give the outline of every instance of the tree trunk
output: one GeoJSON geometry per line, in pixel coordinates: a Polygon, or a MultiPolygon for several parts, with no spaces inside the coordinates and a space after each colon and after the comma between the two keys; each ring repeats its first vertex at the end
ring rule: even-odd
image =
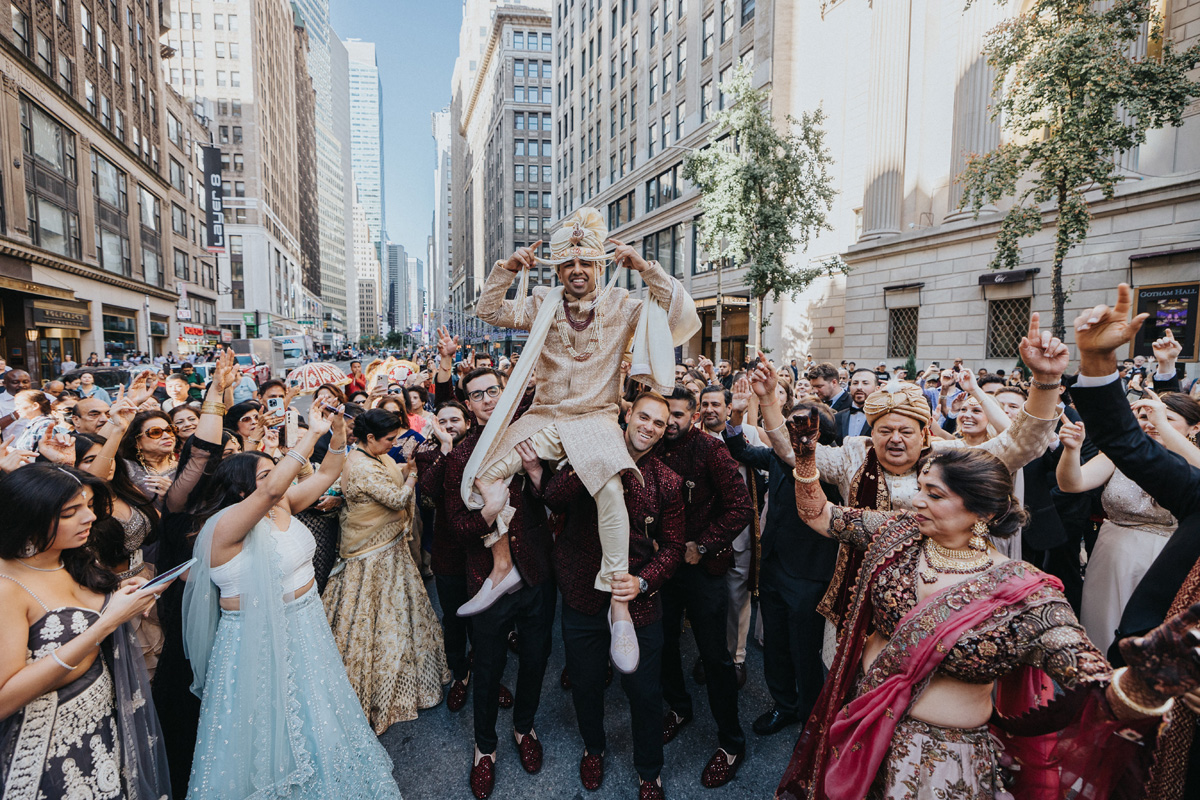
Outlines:
{"type": "Polygon", "coordinates": [[[1067,198],[1067,186],[1060,181],[1058,188],[1058,214],[1056,222],[1056,238],[1052,271],[1052,334],[1061,341],[1065,341],[1065,309],[1066,295],[1063,288],[1062,273],[1064,260],[1070,245],[1069,237],[1063,226],[1063,212],[1067,198]]]}

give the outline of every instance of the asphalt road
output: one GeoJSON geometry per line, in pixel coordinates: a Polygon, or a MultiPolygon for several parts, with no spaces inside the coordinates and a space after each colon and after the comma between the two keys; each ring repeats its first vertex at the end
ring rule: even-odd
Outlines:
{"type": "MultiPolygon", "coordinates": [[[[557,616],[554,640],[535,728],[544,748],[544,767],[533,776],[523,771],[511,733],[511,711],[500,710],[497,727],[499,740],[494,800],[537,800],[544,799],[601,800],[638,797],[637,777],[633,765],[628,701],[616,680],[606,693],[605,725],[608,736],[604,784],[596,793],[583,789],[577,772],[583,749],[569,692],[561,690],[558,679],[565,663],[557,616]]],[[[772,797],[800,731],[797,725],[771,737],[759,737],[749,729],[754,719],[772,706],[763,678],[761,649],[751,643],[747,653],[748,679],[739,696],[741,722],[747,734],[747,761],[733,782],[717,790],[706,790],[699,782],[701,772],[718,745],[705,687],[696,685],[689,676],[698,655],[688,630],[683,635],[684,666],[694,706],[694,719],[665,749],[665,763],[662,775],[667,798],[710,798],[714,800],[772,797]]],[[[444,703],[421,713],[417,720],[395,724],[380,739],[395,764],[394,775],[406,800],[473,798],[467,782],[473,756],[472,700],[459,713],[448,712],[444,703]]],[[[513,689],[516,672],[516,656],[511,653],[503,684],[513,689]]],[[[431,582],[426,584],[436,608],[436,592],[431,582]]]]}
{"type": "MultiPolygon", "coordinates": [[[[544,767],[533,776],[523,771],[511,733],[511,710],[500,710],[497,727],[500,741],[493,800],[602,800],[637,797],[638,785],[633,763],[628,701],[616,680],[606,693],[605,720],[609,748],[605,760],[606,777],[600,790],[588,793],[579,782],[578,768],[583,749],[569,692],[561,690],[558,680],[564,666],[560,622],[556,616],[554,640],[535,728],[544,748],[544,767]]],[[[703,798],[714,800],[772,797],[800,731],[797,725],[771,737],[759,737],[750,730],[754,719],[773,705],[762,675],[762,650],[752,642],[747,653],[748,680],[739,695],[741,722],[747,737],[747,759],[734,782],[714,791],[703,788],[699,776],[718,745],[705,687],[694,684],[690,674],[698,655],[689,631],[685,630],[682,645],[685,672],[694,707],[694,720],[664,749],[665,763],[662,776],[667,798],[703,798]]],[[[458,713],[449,712],[444,704],[422,712],[417,720],[395,724],[379,739],[394,761],[394,775],[406,800],[472,799],[468,778],[473,756],[472,700],[458,713]]],[[[516,656],[511,654],[503,682],[511,689],[515,686],[516,656]]],[[[296,400],[301,413],[307,414],[311,395],[296,400]]],[[[440,615],[433,581],[425,584],[440,615]]],[[[336,362],[347,373],[349,362],[336,362]]]]}

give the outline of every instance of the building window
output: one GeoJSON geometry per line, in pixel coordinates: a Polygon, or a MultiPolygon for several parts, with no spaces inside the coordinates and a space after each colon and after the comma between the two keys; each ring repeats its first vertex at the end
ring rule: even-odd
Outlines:
{"type": "Polygon", "coordinates": [[[650,104],[654,104],[656,100],[657,88],[657,65],[649,67],[649,94],[648,101],[650,104]]]}
{"type": "Polygon", "coordinates": [[[681,224],[676,224],[666,229],[647,235],[642,241],[642,254],[644,259],[658,261],[661,267],[669,274],[676,277],[681,277],[683,273],[683,233],[681,224]]]}
{"type": "Polygon", "coordinates": [[[708,81],[701,86],[701,91],[700,123],[706,122],[711,114],[712,96],[712,82],[708,81]]]}
{"type": "Polygon", "coordinates": [[[25,177],[28,222],[33,244],[64,256],[79,258],[81,250],[78,226],[78,204],[75,135],[27,98],[20,96],[20,116],[23,150],[25,157],[25,177]]]}
{"type": "Polygon", "coordinates": [[[50,40],[39,31],[37,34],[37,65],[44,73],[52,78],[54,77],[54,67],[50,40]]]}
{"type": "Polygon", "coordinates": [[[230,71],[230,83],[231,87],[240,87],[241,84],[240,79],[240,71],[230,71]]]}
{"type": "Polygon", "coordinates": [[[525,102],[525,87],[518,85],[514,87],[514,101],[522,103],[525,102]]]}
{"type": "Polygon", "coordinates": [[[514,165],[514,182],[525,182],[525,165],[514,165]]]}
{"type": "Polygon", "coordinates": [[[619,199],[608,204],[608,226],[610,230],[614,230],[632,221],[634,217],[634,201],[635,193],[631,191],[619,199]]]}
{"type": "Polygon", "coordinates": [[[69,94],[73,94],[73,81],[74,67],[73,63],[67,54],[60,52],[58,58],[58,83],[61,88],[69,94]]]}
{"type": "Polygon", "coordinates": [[[186,238],[187,234],[187,212],[179,205],[172,203],[172,230],[174,234],[186,238]]]}
{"type": "Polygon", "coordinates": [[[186,252],[176,249],[174,252],[174,274],[177,279],[185,281],[190,281],[190,265],[188,256],[186,252]]]}
{"type": "Polygon", "coordinates": [[[727,102],[727,95],[722,87],[729,81],[732,73],[732,66],[728,66],[719,72],[718,83],[718,110],[725,110],[727,102]]]}
{"type": "Polygon", "coordinates": [[[541,104],[551,105],[553,101],[553,92],[551,87],[543,87],[541,90],[541,104]]]}
{"type": "Polygon", "coordinates": [[[513,45],[514,49],[523,50],[524,48],[524,32],[513,32],[513,45]]]}
{"type": "Polygon", "coordinates": [[[755,0],[742,0],[741,24],[744,25],[753,19],[755,14],[755,0]]]}
{"type": "Polygon", "coordinates": [[[521,139],[514,140],[514,146],[515,150],[514,155],[524,157],[525,153],[525,141],[521,139]]]}
{"type": "Polygon", "coordinates": [[[992,300],[988,302],[988,314],[986,358],[1017,358],[1020,342],[1027,329],[1031,311],[1031,299],[1027,297],[992,300]]]}
{"type": "Polygon", "coordinates": [[[683,101],[676,105],[675,116],[675,136],[676,142],[684,136],[684,127],[686,116],[686,101],[683,101]]]}
{"type": "Polygon", "coordinates": [[[714,28],[714,17],[711,12],[703,18],[702,25],[702,60],[711,56],[713,48],[714,28]]]}
{"type": "Polygon", "coordinates": [[[676,53],[676,74],[675,76],[676,82],[683,80],[686,71],[687,49],[687,42],[685,38],[678,43],[676,53]]]}
{"type": "Polygon", "coordinates": [[[648,149],[647,158],[653,158],[655,151],[657,132],[657,122],[651,122],[648,127],[648,149]]]}
{"type": "Polygon", "coordinates": [[[915,306],[889,309],[888,352],[888,358],[906,358],[911,354],[915,355],[916,351],[919,315],[919,308],[915,306]]]}
{"type": "Polygon", "coordinates": [[[138,350],[138,342],[136,318],[128,315],[112,312],[102,314],[102,322],[105,354],[107,358],[124,361],[128,355],[138,350]]]}
{"type": "Polygon", "coordinates": [[[158,198],[144,188],[139,186],[139,202],[140,212],[142,269],[144,282],[163,287],[164,279],[160,264],[161,240],[161,225],[160,202],[158,198]]]}
{"type": "Polygon", "coordinates": [[[525,62],[521,59],[514,59],[514,77],[523,79],[525,76],[525,62]]]}
{"type": "Polygon", "coordinates": [[[128,211],[127,176],[111,162],[93,151],[91,155],[92,181],[96,207],[96,221],[95,225],[97,256],[101,268],[127,277],[130,273],[130,254],[128,234],[128,211]]]}
{"type": "Polygon", "coordinates": [[[514,193],[514,206],[517,208],[525,208],[525,192],[519,191],[514,193]]]}
{"type": "Polygon", "coordinates": [[[94,44],[91,13],[86,5],[80,4],[80,18],[82,34],[82,42],[84,50],[91,50],[94,44]]]}

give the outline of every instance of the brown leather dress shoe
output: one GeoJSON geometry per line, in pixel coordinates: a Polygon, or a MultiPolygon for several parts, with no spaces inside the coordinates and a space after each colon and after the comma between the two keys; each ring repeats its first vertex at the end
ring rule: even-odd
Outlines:
{"type": "Polygon", "coordinates": [[[527,773],[534,774],[541,770],[543,759],[543,748],[540,742],[532,732],[523,736],[518,745],[519,756],[523,767],[527,773]]]}
{"type": "Polygon", "coordinates": [[[702,785],[707,788],[717,788],[723,786],[733,780],[745,758],[745,754],[729,754],[723,748],[719,748],[703,770],[701,778],[702,785]],[[728,763],[731,755],[734,759],[733,764],[728,763]]]}
{"type": "Polygon", "coordinates": [[[513,707],[514,703],[514,699],[510,690],[501,683],[498,693],[498,704],[500,709],[509,709],[513,707]]]}
{"type": "Polygon", "coordinates": [[[458,712],[464,707],[468,696],[467,683],[469,679],[469,674],[467,679],[453,681],[450,689],[447,695],[447,709],[452,712],[458,712]]]}
{"type": "Polygon", "coordinates": [[[495,776],[494,763],[491,755],[485,755],[480,758],[479,762],[472,767],[470,774],[470,787],[477,800],[486,800],[491,794],[494,788],[495,776]]]}
{"type": "Polygon", "coordinates": [[[585,752],[580,763],[580,775],[582,784],[588,791],[597,791],[602,784],[604,775],[603,754],[593,754],[585,752]]]}

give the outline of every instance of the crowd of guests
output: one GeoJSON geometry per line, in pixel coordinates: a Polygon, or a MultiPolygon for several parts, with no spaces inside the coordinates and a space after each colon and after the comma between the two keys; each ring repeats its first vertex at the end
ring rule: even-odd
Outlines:
{"type": "MultiPolygon", "coordinates": [[[[229,351],[216,354],[205,379],[187,362],[176,371],[144,371],[111,393],[87,383],[33,387],[22,369],[6,370],[0,395],[0,508],[9,513],[0,543],[0,781],[7,797],[400,797],[378,734],[444,702],[451,713],[472,705],[475,750],[465,777],[476,798],[489,797],[500,772],[498,709],[512,708],[511,750],[526,773],[541,770],[544,750],[535,726],[557,621],[567,660],[557,682],[571,694],[583,747],[578,778],[587,791],[602,787],[608,749],[604,689],[616,678],[627,698],[640,800],[664,798],[663,751],[693,719],[696,686],[706,693],[718,740],[698,782],[711,789],[732,781],[751,752],[738,695],[747,678],[747,648],[759,643],[771,705],[748,715],[755,736],[800,735],[777,792],[783,798],[1019,797],[1108,796],[1187,798],[1200,791],[1200,663],[1195,630],[1200,609],[1200,387],[1180,380],[1179,345],[1169,333],[1153,343],[1153,359],[1116,360],[1138,328],[1123,286],[1116,306],[1086,310],[1075,323],[1079,375],[1067,374],[1068,348],[1031,323],[1018,368],[1005,373],[934,364],[918,374],[884,364],[684,360],[670,392],[652,392],[621,376],[623,441],[638,470],[620,476],[629,523],[628,568],[600,590],[594,580],[603,562],[598,505],[568,461],[550,462],[522,443],[518,474],[465,499],[461,483],[520,356],[498,359],[464,349],[444,330],[403,381],[373,363],[352,362],[347,383],[320,387],[302,416],[294,385],[246,378],[229,351]],[[487,541],[501,519],[518,580],[477,609],[496,564],[487,541]],[[626,662],[615,650],[609,599],[628,604],[637,655],[626,662]],[[519,659],[513,692],[501,683],[509,654],[519,659]],[[690,631],[700,658],[685,665],[681,638],[690,631]],[[182,564],[191,568],[170,582],[150,582],[182,564]]],[[[536,369],[515,414],[529,407],[539,388],[536,369]]],[[[670,776],[685,795],[695,778],[670,776]]]]}

